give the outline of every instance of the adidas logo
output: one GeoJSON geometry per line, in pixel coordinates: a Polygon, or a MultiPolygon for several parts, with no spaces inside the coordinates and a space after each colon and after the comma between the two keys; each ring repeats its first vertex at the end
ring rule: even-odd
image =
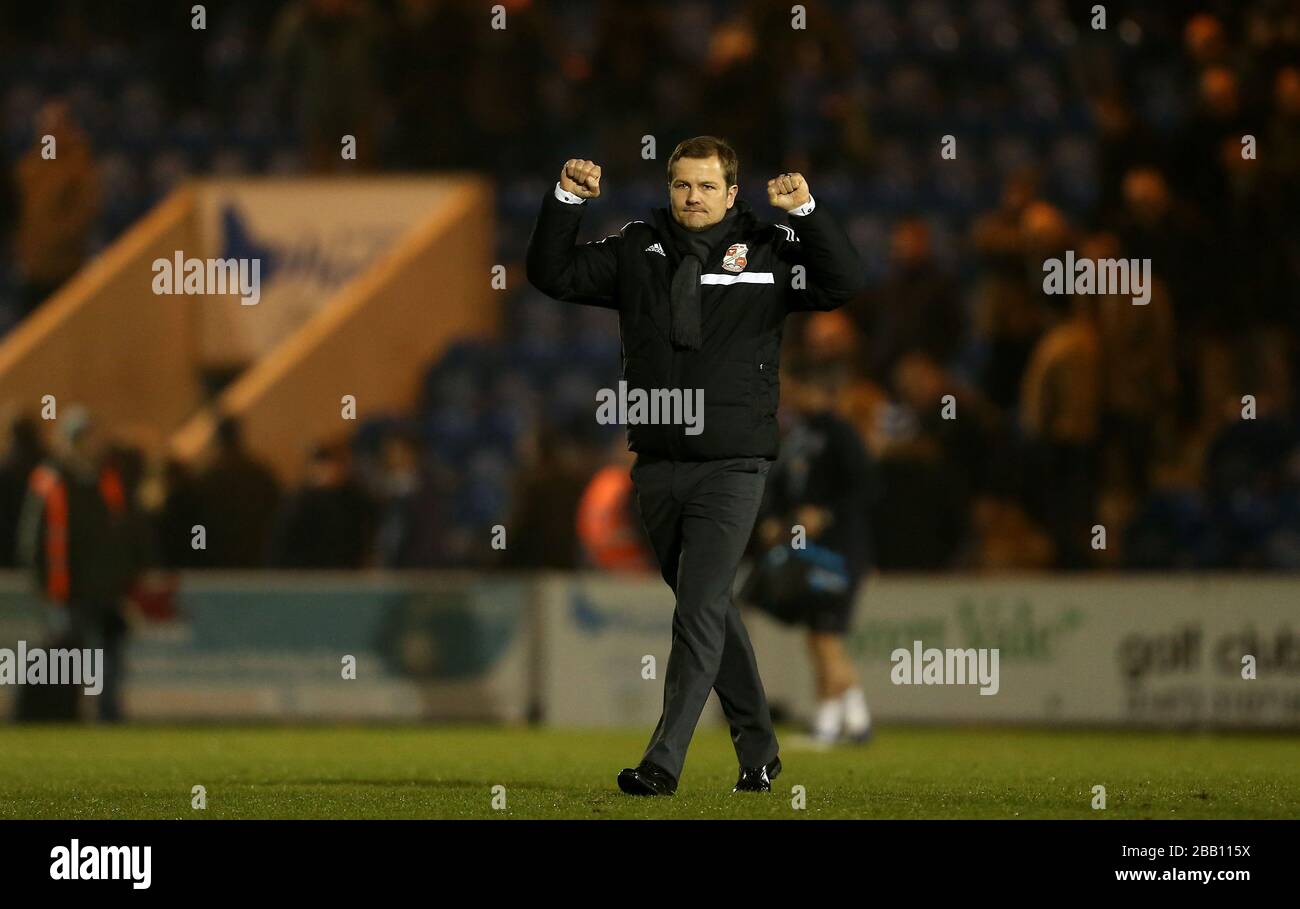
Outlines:
{"type": "Polygon", "coordinates": [[[658,241],[649,246],[643,251],[648,252],[655,252],[666,257],[666,254],[658,241]]]}

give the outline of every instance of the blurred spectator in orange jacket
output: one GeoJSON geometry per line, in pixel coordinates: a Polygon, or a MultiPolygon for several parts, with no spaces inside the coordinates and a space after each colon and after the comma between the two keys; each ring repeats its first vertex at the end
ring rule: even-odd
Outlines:
{"type": "Polygon", "coordinates": [[[635,455],[626,449],[626,444],[621,436],[613,443],[612,462],[598,470],[586,487],[578,506],[576,517],[577,532],[583,561],[586,565],[614,572],[651,573],[656,569],[637,511],[630,471],[635,455]]]}
{"type": "Polygon", "coordinates": [[[88,141],[64,102],[50,102],[40,109],[36,118],[36,144],[18,161],[16,181],[19,200],[18,224],[15,235],[15,253],[21,275],[20,318],[26,315],[77,271],[84,260],[88,236],[100,210],[99,181],[88,141]]]}

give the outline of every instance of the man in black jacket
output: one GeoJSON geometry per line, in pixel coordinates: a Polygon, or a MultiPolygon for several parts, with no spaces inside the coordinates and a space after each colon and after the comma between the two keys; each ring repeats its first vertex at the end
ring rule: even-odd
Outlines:
{"type": "Polygon", "coordinates": [[[723,140],[704,135],[679,143],[668,163],[670,207],[653,210],[651,222],[630,221],[616,234],[580,245],[575,242],[585,202],[600,195],[601,168],[589,160],[566,161],[556,186],[546,194],[527,251],[527,275],[532,284],[553,298],[619,310],[627,401],[636,393],[665,404],[662,409],[627,406],[629,448],[638,454],[632,473],[639,509],[664,577],[677,596],[662,715],[639,766],[622,770],[617,780],[624,793],[654,795],[675,792],[689,742],[711,689],[718,692],[742,772],[734,790],[767,791],[780,768],[777,742],[752,647],[731,596],[735,574],[754,524],[769,469],[778,452],[778,366],[784,316],[791,311],[835,309],[863,290],[862,265],[848,238],[824,209],[818,209],[801,174],[782,174],[767,183],[769,202],[789,214],[790,225],[762,223],[737,195],[737,156],[723,140]],[[681,419],[687,408],[666,405],[703,399],[695,418],[681,419]]]}

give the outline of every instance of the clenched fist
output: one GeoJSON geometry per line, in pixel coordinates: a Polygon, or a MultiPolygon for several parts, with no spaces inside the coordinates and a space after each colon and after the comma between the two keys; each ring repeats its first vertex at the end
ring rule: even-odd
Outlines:
{"type": "Polygon", "coordinates": [[[806,182],[800,173],[784,173],[768,181],[767,188],[769,202],[774,206],[786,211],[797,208],[810,200],[810,191],[806,182]]]}
{"type": "Polygon", "coordinates": [[[562,169],[559,181],[562,189],[585,199],[597,198],[600,194],[601,167],[589,160],[571,159],[565,163],[562,169]]]}

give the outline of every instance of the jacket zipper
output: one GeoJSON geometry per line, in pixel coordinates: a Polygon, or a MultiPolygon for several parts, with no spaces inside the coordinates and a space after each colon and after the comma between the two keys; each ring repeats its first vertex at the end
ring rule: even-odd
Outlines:
{"type": "MultiPolygon", "coordinates": [[[[667,432],[670,454],[673,460],[680,460],[681,450],[679,433],[683,428],[669,422],[663,425],[667,432]]],[[[670,373],[670,388],[680,388],[679,362],[677,349],[673,346],[671,350],[670,373]]]]}

